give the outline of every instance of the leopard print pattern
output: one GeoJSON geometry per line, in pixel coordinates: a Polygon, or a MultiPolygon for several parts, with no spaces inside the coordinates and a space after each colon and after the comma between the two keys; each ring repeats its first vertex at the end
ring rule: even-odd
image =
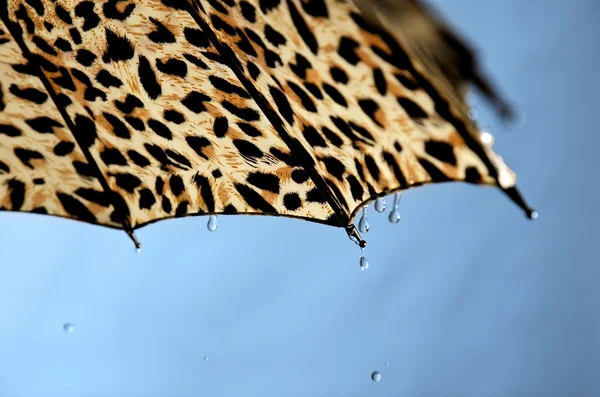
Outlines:
{"type": "Polygon", "coordinates": [[[1,63],[0,92],[9,99],[11,84],[29,84],[55,101],[36,106],[20,95],[10,97],[14,110],[0,112],[0,125],[17,125],[30,139],[18,144],[0,133],[0,151],[14,153],[14,144],[40,154],[24,162],[18,155],[3,156],[1,204],[16,196],[8,181],[43,175],[48,193],[34,200],[39,185],[26,183],[22,189],[28,205],[3,205],[5,209],[45,208],[46,212],[106,225],[137,228],[160,219],[207,213],[235,213],[284,215],[340,226],[349,225],[360,207],[377,196],[418,185],[452,180],[495,185],[494,169],[485,160],[480,144],[469,141],[467,127],[452,117],[448,104],[425,87],[426,81],[410,67],[410,60],[394,44],[366,26],[351,3],[338,0],[235,0],[104,0],[1,0],[0,15],[6,26],[2,28],[12,49],[5,58],[12,64],[1,63]],[[53,122],[42,123],[46,144],[38,132],[26,130],[27,121],[42,114],[53,122]],[[68,139],[75,144],[72,152],[60,158],[46,149],[68,139]],[[17,63],[33,69],[21,76],[5,74],[17,63]],[[70,208],[56,198],[58,190],[78,203],[70,208]],[[87,158],[98,166],[76,167],[87,158]],[[80,195],[82,188],[98,194],[80,195]]]}

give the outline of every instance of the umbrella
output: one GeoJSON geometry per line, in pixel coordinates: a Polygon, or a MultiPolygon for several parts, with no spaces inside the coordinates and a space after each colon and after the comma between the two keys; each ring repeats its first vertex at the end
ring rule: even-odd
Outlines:
{"type": "Polygon", "coordinates": [[[386,207],[380,198],[396,192],[393,212],[399,206],[399,192],[420,185],[452,181],[498,186],[532,218],[536,216],[515,188],[515,175],[492,149],[493,139],[467,118],[458,82],[466,80],[463,66],[457,78],[439,66],[456,63],[455,57],[437,64],[415,45],[408,45],[402,29],[390,33],[389,24],[362,14],[353,2],[333,0],[189,0],[96,1],[1,0],[0,9],[0,206],[3,210],[42,213],[125,230],[139,248],[133,230],[162,219],[195,215],[210,215],[209,229],[216,229],[216,214],[250,214],[294,217],[343,228],[362,249],[366,244],[353,222],[359,211],[376,199],[378,211],[386,207]]]}

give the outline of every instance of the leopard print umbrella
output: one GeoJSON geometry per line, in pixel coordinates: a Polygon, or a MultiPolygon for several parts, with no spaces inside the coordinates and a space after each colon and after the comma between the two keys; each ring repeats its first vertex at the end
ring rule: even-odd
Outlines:
{"type": "Polygon", "coordinates": [[[352,237],[361,240],[352,224],[359,209],[378,197],[428,183],[458,181],[499,186],[532,217],[532,213],[514,187],[515,175],[482,139],[475,125],[465,116],[464,105],[443,89],[438,74],[421,65],[418,54],[372,21],[364,19],[352,1],[331,0],[0,0],[0,209],[42,213],[126,230],[135,241],[133,230],[162,219],[203,214],[258,214],[294,217],[345,228],[352,237]]]}

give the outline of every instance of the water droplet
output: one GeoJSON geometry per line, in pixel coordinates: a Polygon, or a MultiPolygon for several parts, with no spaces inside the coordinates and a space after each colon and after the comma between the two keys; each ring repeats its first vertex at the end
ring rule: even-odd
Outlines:
{"type": "Polygon", "coordinates": [[[205,362],[209,361],[209,357],[207,356],[205,356],[204,359],[205,362]]]}
{"type": "Polygon", "coordinates": [[[140,246],[135,248],[135,253],[138,254],[138,255],[142,253],[142,247],[140,246]]]}
{"type": "Polygon", "coordinates": [[[390,365],[389,361],[386,361],[385,364],[386,368],[387,367],[390,365]]]}
{"type": "Polygon", "coordinates": [[[376,199],[374,206],[377,212],[381,213],[385,211],[387,205],[384,197],[380,197],[376,199]]]}
{"type": "Polygon", "coordinates": [[[467,114],[469,118],[470,119],[475,121],[476,120],[479,118],[479,113],[478,109],[473,107],[474,108],[469,109],[468,113],[467,114]]]}
{"type": "Polygon", "coordinates": [[[389,220],[390,222],[395,224],[397,223],[401,220],[401,216],[399,208],[400,205],[400,201],[402,197],[402,192],[398,192],[394,194],[393,208],[391,212],[390,211],[389,220]]]}
{"type": "Polygon", "coordinates": [[[513,105],[504,111],[503,118],[504,123],[508,128],[513,129],[517,129],[521,127],[525,124],[527,118],[524,109],[519,106],[513,105]]]}
{"type": "Polygon", "coordinates": [[[370,224],[367,217],[368,207],[366,206],[364,207],[363,208],[363,212],[361,218],[359,222],[359,231],[363,233],[368,233],[370,229],[370,224]]]}
{"type": "Polygon", "coordinates": [[[371,375],[371,378],[373,382],[379,382],[381,379],[381,374],[377,371],[373,371],[371,375]]]}
{"type": "Polygon", "coordinates": [[[539,215],[537,211],[533,211],[529,214],[529,218],[533,220],[539,219],[538,218],[539,215]]]}
{"type": "Polygon", "coordinates": [[[217,228],[217,216],[215,215],[210,215],[207,223],[207,227],[209,231],[215,231],[217,228]]]}
{"type": "Polygon", "coordinates": [[[483,144],[489,147],[492,147],[494,144],[494,137],[491,133],[487,132],[481,132],[480,135],[480,139],[483,144]]]}
{"type": "Polygon", "coordinates": [[[63,327],[63,330],[67,333],[72,333],[74,330],[74,325],[70,323],[65,323],[63,327]]]}
{"type": "Polygon", "coordinates": [[[364,255],[364,248],[361,249],[360,267],[362,271],[368,270],[369,266],[369,263],[367,259],[364,255]]]}

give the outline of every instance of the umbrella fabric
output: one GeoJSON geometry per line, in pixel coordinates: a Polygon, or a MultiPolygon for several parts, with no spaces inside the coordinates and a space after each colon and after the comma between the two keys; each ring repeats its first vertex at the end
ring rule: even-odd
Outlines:
{"type": "MultiPolygon", "coordinates": [[[[203,1],[145,0],[141,1],[3,0],[0,6],[0,206],[5,210],[44,213],[127,230],[130,234],[136,228],[161,219],[187,215],[227,213],[283,215],[339,226],[348,227],[359,209],[378,196],[426,183],[457,181],[496,185],[499,175],[514,175],[479,138],[475,127],[437,87],[395,39],[366,22],[352,2],[319,0],[203,1]]],[[[512,183],[500,184],[512,190],[512,183]]]]}

